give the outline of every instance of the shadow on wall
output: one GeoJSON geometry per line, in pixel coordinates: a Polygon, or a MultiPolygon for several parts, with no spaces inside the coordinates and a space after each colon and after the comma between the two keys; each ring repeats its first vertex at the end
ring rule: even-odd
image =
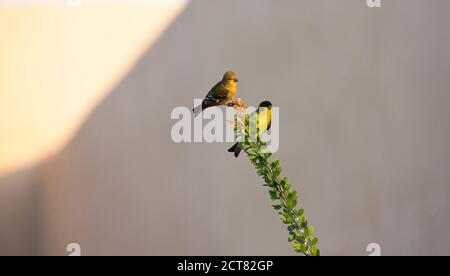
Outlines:
{"type": "Polygon", "coordinates": [[[325,1],[292,1],[281,6],[274,1],[193,1],[135,67],[98,107],[73,140],[61,153],[37,168],[39,183],[36,226],[38,235],[35,252],[42,254],[65,254],[65,246],[73,241],[81,244],[82,254],[247,255],[280,255],[291,254],[285,230],[272,209],[265,190],[245,157],[236,160],[226,152],[226,144],[174,144],[170,137],[170,112],[176,106],[193,106],[193,97],[202,97],[227,68],[237,71],[240,79],[238,93],[248,104],[256,104],[263,99],[270,99],[281,111],[281,147],[276,156],[282,160],[284,170],[299,191],[307,214],[321,239],[319,245],[323,254],[365,254],[367,243],[376,242],[381,245],[383,254],[449,254],[450,226],[448,215],[450,190],[449,184],[450,140],[446,119],[450,116],[447,72],[450,37],[441,34],[449,20],[446,14],[450,3],[428,3],[408,0],[408,9],[402,6],[407,0],[393,2],[376,11],[355,0],[344,4],[325,1]]]}
{"type": "Polygon", "coordinates": [[[37,242],[39,237],[37,225],[38,226],[36,206],[37,205],[36,192],[38,185],[37,168],[22,171],[6,176],[0,178],[0,220],[1,224],[0,231],[0,255],[33,255],[38,254],[38,246],[37,242]]]}

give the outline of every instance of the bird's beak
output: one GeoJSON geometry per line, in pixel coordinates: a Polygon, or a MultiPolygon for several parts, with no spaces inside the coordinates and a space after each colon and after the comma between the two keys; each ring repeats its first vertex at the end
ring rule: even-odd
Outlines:
{"type": "Polygon", "coordinates": [[[236,78],[233,80],[236,82],[238,82],[238,79],[236,78]]]}

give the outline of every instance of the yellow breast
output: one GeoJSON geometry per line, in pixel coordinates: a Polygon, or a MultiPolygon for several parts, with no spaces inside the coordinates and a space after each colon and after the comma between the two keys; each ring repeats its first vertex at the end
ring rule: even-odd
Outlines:
{"type": "Polygon", "coordinates": [[[226,87],[229,93],[228,94],[228,100],[232,100],[234,98],[237,88],[237,84],[233,82],[231,82],[227,84],[226,87]]]}
{"type": "Polygon", "coordinates": [[[271,109],[261,109],[259,113],[258,120],[259,137],[260,136],[262,136],[267,129],[271,122],[271,109]]]}

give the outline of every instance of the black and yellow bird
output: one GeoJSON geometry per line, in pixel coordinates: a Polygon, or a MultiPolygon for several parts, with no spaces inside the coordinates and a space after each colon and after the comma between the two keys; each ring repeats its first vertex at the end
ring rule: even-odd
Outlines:
{"type": "Polygon", "coordinates": [[[215,85],[208,93],[202,103],[193,109],[194,116],[196,116],[203,110],[209,107],[216,106],[224,105],[233,101],[236,92],[238,79],[236,74],[232,71],[227,71],[223,76],[222,80],[215,85]]]}
{"type": "MultiPolygon", "coordinates": [[[[249,115],[249,122],[256,122],[258,136],[261,137],[266,131],[270,129],[271,125],[271,119],[272,105],[270,101],[264,101],[259,104],[259,105],[257,110],[249,115]]],[[[228,152],[233,152],[236,159],[239,155],[242,149],[239,142],[235,143],[229,150],[228,148],[228,152]]]]}

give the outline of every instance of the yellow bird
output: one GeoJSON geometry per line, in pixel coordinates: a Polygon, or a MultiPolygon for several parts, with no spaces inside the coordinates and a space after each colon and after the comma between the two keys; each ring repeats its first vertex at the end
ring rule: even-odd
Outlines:
{"type": "Polygon", "coordinates": [[[215,85],[208,93],[202,103],[193,109],[194,116],[196,116],[203,110],[209,107],[223,105],[232,102],[234,98],[237,88],[237,83],[238,81],[236,73],[232,71],[227,71],[223,76],[222,80],[215,85]]]}
{"type": "MultiPolygon", "coordinates": [[[[264,101],[259,104],[259,105],[258,109],[256,111],[249,115],[249,122],[253,122],[256,118],[258,132],[257,132],[259,137],[261,137],[266,131],[270,129],[271,125],[271,113],[272,103],[269,101],[264,101]]],[[[235,143],[229,150],[228,148],[228,152],[233,152],[236,158],[238,157],[242,149],[239,142],[235,143]]]]}

